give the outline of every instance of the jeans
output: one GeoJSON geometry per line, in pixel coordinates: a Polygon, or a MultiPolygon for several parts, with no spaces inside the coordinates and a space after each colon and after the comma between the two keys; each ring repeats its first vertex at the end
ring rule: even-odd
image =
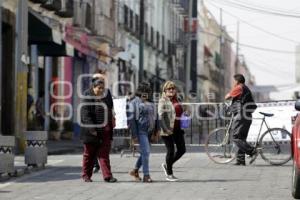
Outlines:
{"type": "Polygon", "coordinates": [[[144,176],[150,175],[149,174],[149,163],[150,149],[150,145],[147,133],[138,133],[138,135],[137,135],[140,147],[140,156],[136,162],[135,169],[140,169],[141,166],[143,166],[143,172],[144,176]]]}
{"type": "Polygon", "coordinates": [[[168,136],[163,136],[162,138],[164,142],[167,149],[166,160],[167,170],[167,174],[169,175],[173,175],[173,164],[183,156],[186,151],[184,136],[183,131],[181,130],[174,130],[174,132],[172,135],[168,136]],[[174,144],[176,144],[176,145],[177,150],[175,154],[175,149],[174,144]]]}

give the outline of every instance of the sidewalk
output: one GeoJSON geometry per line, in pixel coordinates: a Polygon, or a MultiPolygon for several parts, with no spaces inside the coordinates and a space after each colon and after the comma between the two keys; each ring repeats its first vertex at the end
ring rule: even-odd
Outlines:
{"type": "MultiPolygon", "coordinates": [[[[83,147],[82,142],[79,140],[61,140],[57,141],[49,140],[47,141],[48,155],[60,155],[67,154],[82,153],[83,147]]],[[[26,174],[29,174],[36,171],[42,170],[46,168],[44,165],[28,166],[25,164],[25,160],[24,155],[20,154],[22,155],[16,155],[14,161],[14,172],[10,173],[6,173],[0,174],[0,182],[6,181],[12,178],[14,178],[22,176],[26,174]]]]}
{"type": "Polygon", "coordinates": [[[48,155],[55,155],[68,154],[82,152],[83,150],[83,146],[82,141],[79,140],[79,139],[76,139],[72,140],[60,140],[56,141],[50,140],[47,141],[48,155]]]}

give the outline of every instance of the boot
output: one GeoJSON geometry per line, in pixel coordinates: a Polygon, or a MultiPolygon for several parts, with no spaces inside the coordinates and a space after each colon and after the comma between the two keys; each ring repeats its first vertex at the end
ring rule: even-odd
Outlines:
{"type": "Polygon", "coordinates": [[[130,174],[130,175],[134,177],[135,181],[141,181],[142,180],[139,175],[138,169],[134,169],[128,173],[130,174]]]}
{"type": "Polygon", "coordinates": [[[150,176],[149,175],[145,175],[143,178],[143,182],[146,183],[150,183],[154,181],[150,178],[150,176]]]}

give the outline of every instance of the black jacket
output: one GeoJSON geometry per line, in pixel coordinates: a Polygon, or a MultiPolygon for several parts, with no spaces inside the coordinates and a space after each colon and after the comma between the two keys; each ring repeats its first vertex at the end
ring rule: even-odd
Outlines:
{"type": "Polygon", "coordinates": [[[244,83],[242,86],[242,93],[240,96],[233,98],[232,105],[232,110],[234,114],[241,113],[246,109],[247,110],[246,114],[249,115],[251,115],[257,107],[253,98],[252,92],[250,90],[244,83]]]}
{"type": "Polygon", "coordinates": [[[84,93],[85,98],[82,99],[82,103],[87,104],[82,106],[80,111],[81,121],[81,138],[84,143],[88,143],[101,144],[102,140],[102,135],[104,131],[104,127],[108,126],[111,132],[111,138],[113,134],[112,133],[113,127],[112,120],[113,116],[112,112],[113,106],[113,102],[111,94],[109,90],[107,89],[102,97],[96,97],[92,89],[87,89],[84,93]],[[92,105],[96,103],[103,103],[103,106],[99,105],[92,105]],[[97,136],[90,134],[97,131],[97,136]],[[103,126],[99,127],[100,124],[103,124],[103,126]],[[86,127],[87,124],[90,127],[86,127]]]}

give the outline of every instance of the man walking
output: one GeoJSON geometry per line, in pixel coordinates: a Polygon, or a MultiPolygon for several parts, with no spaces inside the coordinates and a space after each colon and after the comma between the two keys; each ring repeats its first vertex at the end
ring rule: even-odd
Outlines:
{"type": "Polygon", "coordinates": [[[254,147],[253,147],[246,142],[247,136],[248,136],[248,132],[252,122],[252,113],[257,107],[254,102],[251,91],[245,84],[245,77],[241,74],[235,74],[234,77],[234,86],[232,90],[225,96],[225,99],[232,99],[232,103],[231,107],[234,115],[234,119],[232,127],[233,135],[233,139],[236,144],[238,148],[237,157],[237,161],[234,165],[241,165],[245,166],[245,153],[251,157],[250,164],[254,161],[257,155],[257,152],[254,147]]]}

